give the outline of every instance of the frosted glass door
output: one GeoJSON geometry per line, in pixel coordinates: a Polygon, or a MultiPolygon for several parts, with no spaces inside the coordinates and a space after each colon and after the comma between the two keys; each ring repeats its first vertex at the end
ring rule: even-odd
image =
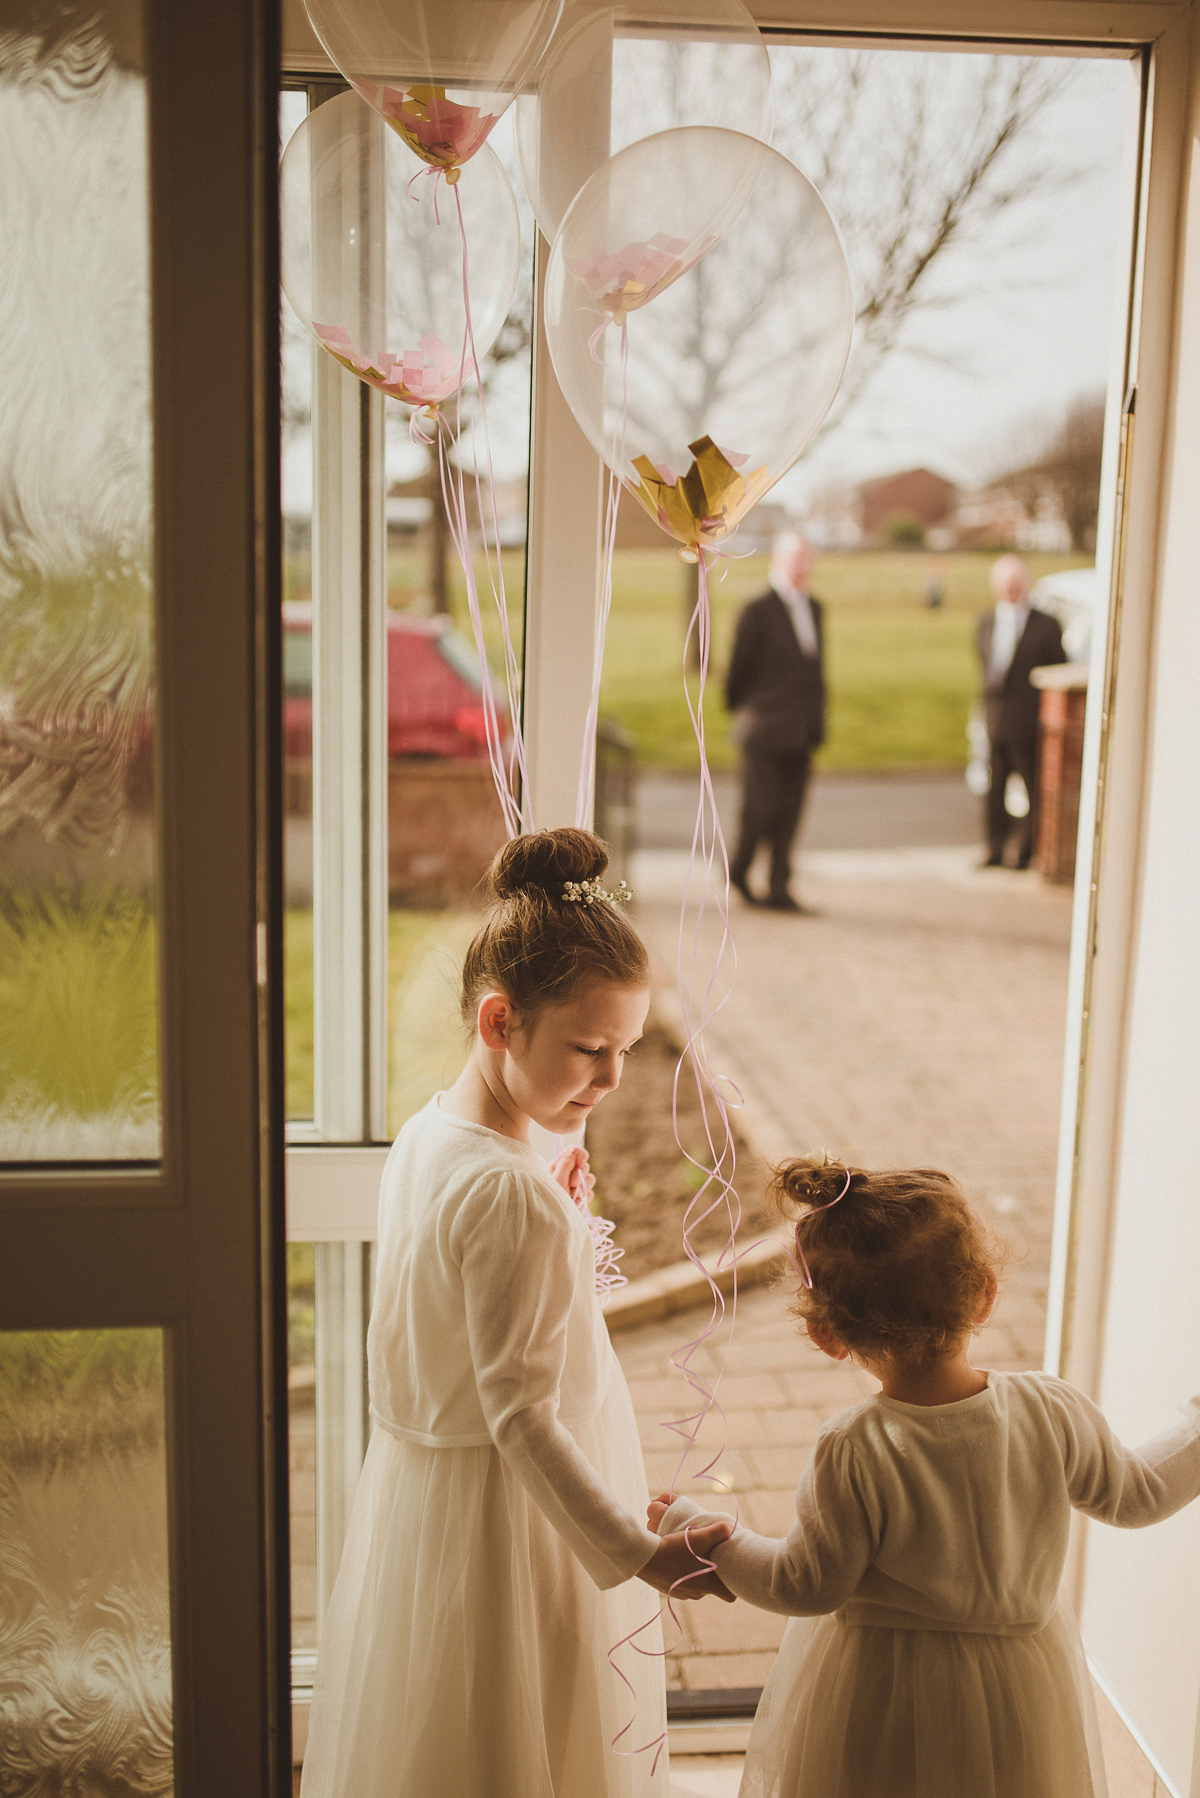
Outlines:
{"type": "Polygon", "coordinates": [[[154,674],[146,84],[138,9],[21,4],[5,9],[0,56],[0,1161],[154,1160],[160,1153],[154,855],[154,674]]]}

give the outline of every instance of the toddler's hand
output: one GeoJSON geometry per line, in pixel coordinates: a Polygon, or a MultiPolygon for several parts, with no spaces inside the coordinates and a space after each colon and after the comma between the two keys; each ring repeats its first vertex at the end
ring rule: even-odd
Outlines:
{"type": "Polygon", "coordinates": [[[674,1598],[694,1599],[711,1595],[730,1603],[736,1600],[716,1572],[704,1566],[713,1548],[730,1537],[732,1530],[727,1521],[694,1526],[687,1532],[678,1532],[661,1539],[658,1548],[637,1576],[661,1592],[671,1593],[674,1598]],[[686,1584],[677,1584],[686,1578],[686,1584]]]}
{"type": "Polygon", "coordinates": [[[648,1527],[657,1534],[662,1520],[674,1500],[670,1493],[664,1493],[649,1502],[648,1509],[648,1527]]]}
{"type": "Polygon", "coordinates": [[[595,1188],[595,1177],[589,1172],[589,1158],[587,1150],[580,1146],[564,1150],[551,1164],[551,1176],[576,1204],[586,1209],[595,1188]]]}

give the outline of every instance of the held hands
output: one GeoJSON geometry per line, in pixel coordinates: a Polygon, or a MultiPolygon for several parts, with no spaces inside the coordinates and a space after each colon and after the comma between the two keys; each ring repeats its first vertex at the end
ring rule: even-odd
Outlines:
{"type": "Polygon", "coordinates": [[[551,1176],[581,1209],[587,1210],[596,1182],[589,1170],[589,1156],[587,1150],[581,1147],[574,1147],[564,1151],[555,1158],[550,1167],[551,1176]]]}
{"type": "MultiPolygon", "coordinates": [[[[717,1573],[705,1565],[713,1548],[730,1537],[732,1531],[728,1522],[691,1526],[689,1530],[671,1534],[661,1539],[655,1553],[637,1576],[658,1590],[678,1599],[694,1599],[706,1596],[715,1596],[729,1603],[735,1602],[735,1595],[728,1590],[717,1573]],[[671,1591],[684,1578],[686,1583],[671,1591]]],[[[651,1528],[656,1527],[654,1514],[657,1509],[659,1521],[668,1507],[659,1500],[650,1505],[651,1528]]]]}

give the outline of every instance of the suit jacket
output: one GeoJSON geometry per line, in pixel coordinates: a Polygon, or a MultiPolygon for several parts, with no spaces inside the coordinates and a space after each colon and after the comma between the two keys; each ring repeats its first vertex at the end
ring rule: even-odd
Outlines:
{"type": "Polygon", "coordinates": [[[1037,737],[1040,694],[1028,677],[1034,667],[1062,663],[1066,660],[1059,623],[1049,615],[1031,607],[1011,663],[999,686],[990,683],[989,665],[995,612],[990,611],[981,618],[976,636],[984,676],[988,731],[993,740],[1030,745],[1037,737]]]}
{"type": "Polygon", "coordinates": [[[826,699],[823,660],[823,608],[816,599],[810,599],[819,649],[815,658],[802,651],[786,604],[772,588],[746,605],[739,617],[724,691],[728,709],[745,713],[738,734],[743,746],[791,754],[815,748],[824,740],[826,699]]]}

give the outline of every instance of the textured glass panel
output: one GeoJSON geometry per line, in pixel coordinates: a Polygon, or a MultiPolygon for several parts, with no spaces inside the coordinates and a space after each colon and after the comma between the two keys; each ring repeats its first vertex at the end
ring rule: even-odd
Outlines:
{"type": "Polygon", "coordinates": [[[112,1331],[0,1333],[0,1789],[6,1798],[50,1798],[50,1794],[77,1794],[82,1798],[160,1798],[173,1790],[171,1681],[162,1331],[112,1331]]]}
{"type": "Polygon", "coordinates": [[[159,1151],[153,856],[153,682],[146,104],[136,8],[17,0],[0,14],[0,1160],[153,1159],[159,1151]]]}
{"type": "MultiPolygon", "coordinates": [[[[312,1119],[314,1108],[314,1063],[312,675],[311,603],[313,462],[311,432],[313,342],[281,295],[282,387],[282,497],[284,521],[283,587],[285,887],[285,991],[286,1107],[288,1119],[312,1119]]],[[[287,91],[278,97],[281,152],[308,111],[305,92],[287,91]]]]}

